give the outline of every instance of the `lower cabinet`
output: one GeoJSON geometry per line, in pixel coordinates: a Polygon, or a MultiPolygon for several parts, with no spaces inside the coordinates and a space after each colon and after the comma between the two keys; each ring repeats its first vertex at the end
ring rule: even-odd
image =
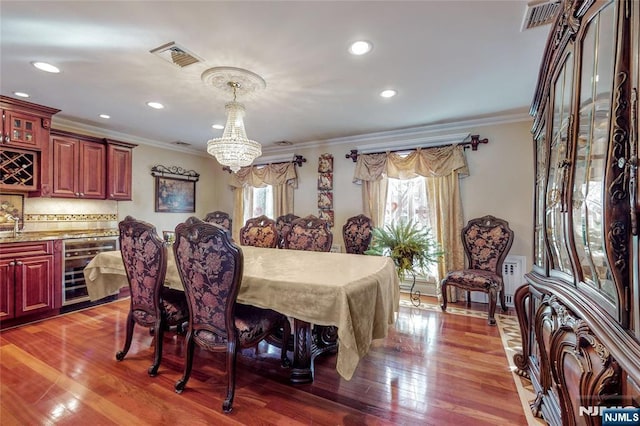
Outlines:
{"type": "Polygon", "coordinates": [[[24,320],[30,320],[57,314],[61,304],[61,240],[35,242],[2,244],[0,252],[0,319],[2,327],[17,324],[24,320]]]}

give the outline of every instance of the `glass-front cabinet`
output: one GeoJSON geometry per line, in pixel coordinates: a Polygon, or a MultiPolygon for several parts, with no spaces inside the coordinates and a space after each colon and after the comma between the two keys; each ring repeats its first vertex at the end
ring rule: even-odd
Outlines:
{"type": "Polygon", "coordinates": [[[531,379],[537,398],[531,402],[532,411],[551,425],[601,424],[601,419],[591,407],[640,406],[640,293],[638,287],[638,219],[640,191],[637,182],[638,148],[638,100],[640,30],[640,2],[633,0],[563,0],[558,17],[550,29],[531,112],[534,118],[532,133],[535,168],[534,191],[533,268],[526,276],[526,283],[516,291],[515,303],[523,340],[523,352],[513,357],[519,373],[531,379]]]}

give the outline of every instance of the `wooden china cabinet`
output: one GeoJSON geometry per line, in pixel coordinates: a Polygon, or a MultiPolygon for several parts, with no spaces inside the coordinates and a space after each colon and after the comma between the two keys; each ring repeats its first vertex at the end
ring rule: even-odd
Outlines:
{"type": "Polygon", "coordinates": [[[632,0],[565,0],[549,35],[531,112],[534,117],[533,134],[535,159],[534,266],[526,276],[527,283],[517,290],[515,300],[523,341],[523,352],[514,357],[519,373],[531,379],[537,397],[531,404],[532,410],[551,425],[601,424],[600,406],[640,406],[640,296],[638,286],[638,187],[637,183],[638,143],[639,32],[640,2],[632,0]]]}

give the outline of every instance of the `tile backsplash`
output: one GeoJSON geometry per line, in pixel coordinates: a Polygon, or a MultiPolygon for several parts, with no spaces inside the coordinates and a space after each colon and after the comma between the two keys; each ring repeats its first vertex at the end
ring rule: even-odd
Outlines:
{"type": "Polygon", "coordinates": [[[29,232],[67,230],[100,229],[117,228],[118,221],[117,202],[109,200],[81,200],[46,198],[25,198],[24,205],[23,232],[29,232]]]}

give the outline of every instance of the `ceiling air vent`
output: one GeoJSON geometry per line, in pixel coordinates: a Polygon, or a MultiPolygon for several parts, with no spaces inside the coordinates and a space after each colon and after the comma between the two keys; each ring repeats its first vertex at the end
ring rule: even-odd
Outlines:
{"type": "Polygon", "coordinates": [[[186,142],[180,141],[175,141],[170,143],[179,146],[190,146],[191,144],[186,142]]]}
{"type": "Polygon", "coordinates": [[[203,61],[203,60],[174,42],[171,42],[151,50],[150,52],[175,65],[181,68],[203,61]]]}
{"type": "Polygon", "coordinates": [[[552,23],[559,11],[561,6],[559,0],[537,0],[528,3],[526,8],[521,30],[522,31],[544,25],[552,23]]]}

